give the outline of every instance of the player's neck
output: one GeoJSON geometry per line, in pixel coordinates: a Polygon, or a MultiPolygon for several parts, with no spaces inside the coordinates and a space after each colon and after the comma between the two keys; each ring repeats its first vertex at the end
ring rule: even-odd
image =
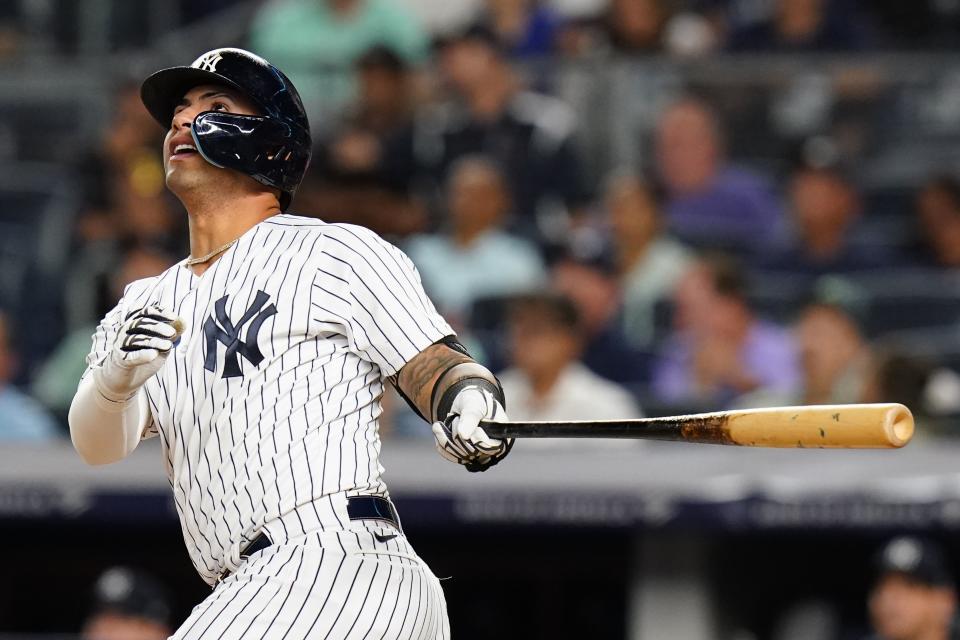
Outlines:
{"type": "MultiPolygon", "coordinates": [[[[233,198],[222,198],[185,203],[188,213],[191,258],[201,258],[235,240],[257,224],[281,212],[276,198],[267,191],[233,198]]],[[[191,266],[191,270],[197,275],[202,275],[223,253],[214,256],[208,261],[191,266]]]]}

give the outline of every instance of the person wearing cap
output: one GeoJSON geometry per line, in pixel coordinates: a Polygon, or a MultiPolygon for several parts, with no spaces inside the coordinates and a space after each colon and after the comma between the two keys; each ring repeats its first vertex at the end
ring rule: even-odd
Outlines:
{"type": "Polygon", "coordinates": [[[382,640],[448,640],[450,633],[442,585],[408,542],[382,476],[379,428],[381,397],[389,381],[430,424],[441,456],[472,471],[484,471],[506,458],[513,440],[489,438],[481,426],[482,419],[506,419],[502,389],[492,372],[473,360],[423,290],[419,276],[407,255],[366,228],[296,216],[287,212],[310,160],[310,123],[296,89],[283,72],[253,52],[222,47],[203,54],[190,65],[162,69],[145,79],[140,94],[147,109],[167,131],[163,150],[166,184],[186,208],[191,255],[156,276],[134,281],[100,323],[68,415],[74,447],[87,464],[108,464],[130,456],[141,440],[157,435],[185,543],[195,570],[213,589],[175,633],[177,640],[212,638],[251,639],[376,637],[382,640]]]}
{"type": "Polygon", "coordinates": [[[163,640],[169,637],[173,630],[171,626],[172,611],[167,591],[155,578],[145,572],[125,567],[113,567],[100,574],[93,588],[93,605],[81,631],[81,640],[163,640]]]}
{"type": "Polygon", "coordinates": [[[960,636],[957,615],[957,596],[954,581],[942,550],[931,541],[909,536],[902,536],[889,541],[879,552],[874,562],[876,578],[868,598],[869,616],[875,635],[869,636],[869,640],[957,640],[960,636]]]}

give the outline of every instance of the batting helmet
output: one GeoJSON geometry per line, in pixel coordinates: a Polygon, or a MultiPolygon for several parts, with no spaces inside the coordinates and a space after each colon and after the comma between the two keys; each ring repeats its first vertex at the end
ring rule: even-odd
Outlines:
{"type": "Polygon", "coordinates": [[[280,206],[285,211],[307,169],[311,153],[311,142],[308,120],[299,95],[292,83],[281,71],[262,58],[242,49],[221,47],[203,54],[190,65],[163,69],[149,76],[141,86],[141,99],[151,115],[164,127],[170,127],[175,109],[187,91],[202,84],[219,84],[235,88],[261,108],[262,115],[255,116],[209,111],[197,115],[191,126],[192,136],[199,153],[214,166],[237,170],[281,191],[280,206]]]}

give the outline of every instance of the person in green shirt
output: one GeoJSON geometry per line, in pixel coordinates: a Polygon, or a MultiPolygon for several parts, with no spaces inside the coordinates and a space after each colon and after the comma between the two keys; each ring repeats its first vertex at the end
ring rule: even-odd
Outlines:
{"type": "Polygon", "coordinates": [[[426,59],[428,51],[428,37],[411,12],[401,3],[394,0],[277,0],[266,4],[251,24],[249,45],[252,50],[283,68],[298,88],[311,121],[320,125],[331,120],[329,116],[346,106],[355,95],[355,60],[376,45],[384,46],[392,50],[409,64],[418,65],[426,59]]]}

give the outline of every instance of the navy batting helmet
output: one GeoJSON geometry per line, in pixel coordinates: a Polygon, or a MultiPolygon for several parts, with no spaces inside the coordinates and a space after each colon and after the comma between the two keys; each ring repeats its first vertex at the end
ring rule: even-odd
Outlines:
{"type": "Polygon", "coordinates": [[[237,170],[281,191],[280,206],[285,211],[307,169],[311,153],[311,142],[308,120],[299,95],[292,83],[281,71],[262,58],[242,49],[221,47],[203,54],[190,65],[163,69],[149,76],[141,86],[141,99],[151,115],[164,127],[170,127],[175,109],[187,91],[202,84],[220,84],[234,88],[250,99],[262,109],[262,115],[254,116],[209,111],[199,114],[192,123],[192,136],[199,152],[206,160],[215,166],[237,170]]]}

